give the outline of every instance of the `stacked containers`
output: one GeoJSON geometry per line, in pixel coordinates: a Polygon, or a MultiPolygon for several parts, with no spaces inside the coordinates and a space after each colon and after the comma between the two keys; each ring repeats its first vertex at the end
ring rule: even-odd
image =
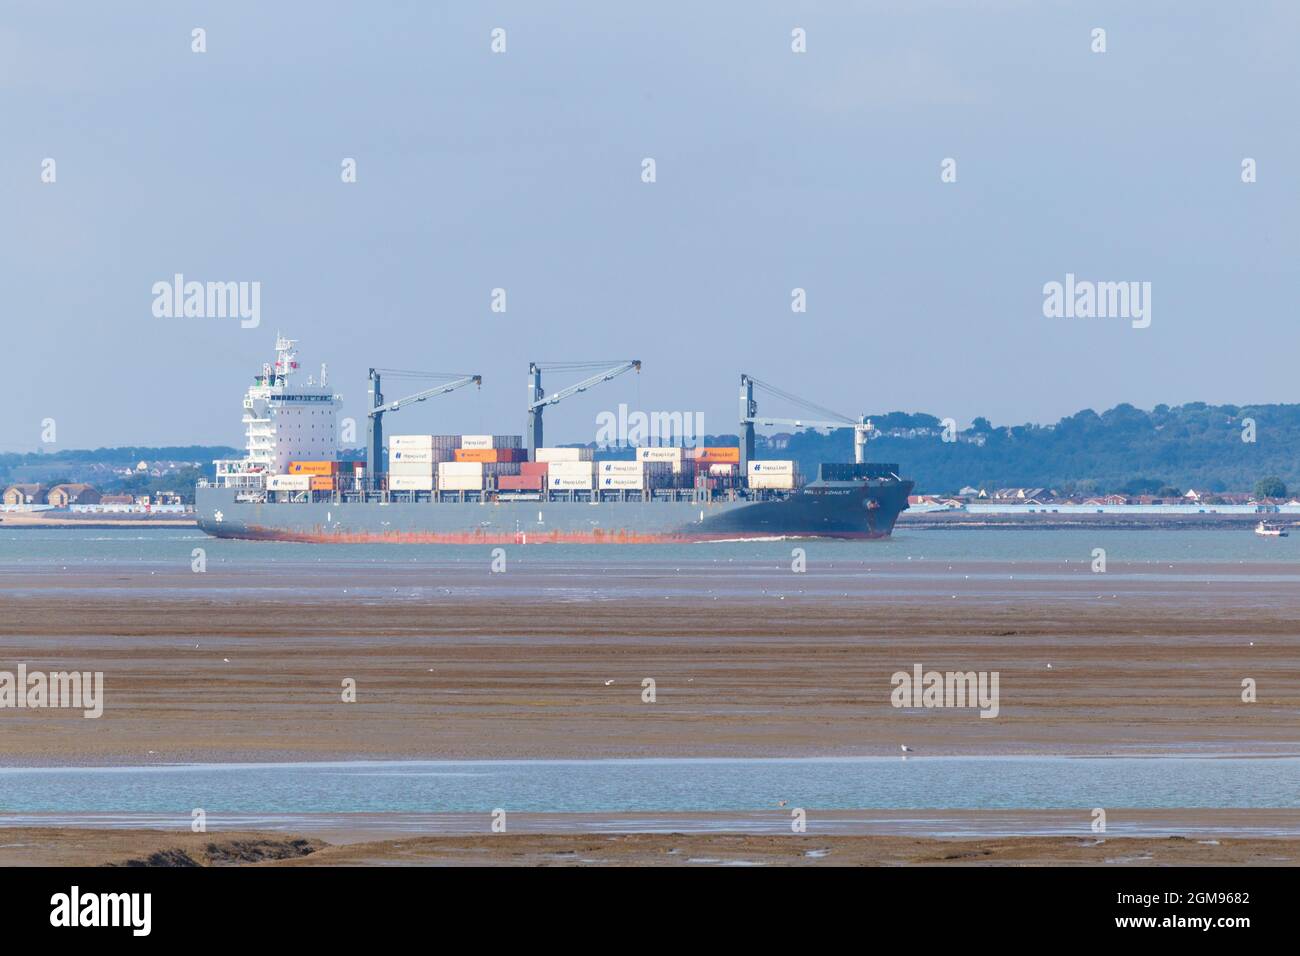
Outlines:
{"type": "Polygon", "coordinates": [[[389,438],[388,453],[388,486],[390,491],[432,491],[434,487],[433,475],[435,463],[441,459],[441,452],[435,445],[435,435],[394,435],[389,438]]]}
{"type": "Polygon", "coordinates": [[[485,466],[480,462],[462,462],[452,461],[438,463],[438,487],[440,491],[458,491],[481,490],[483,486],[485,466]]]}
{"type": "Polygon", "coordinates": [[[644,464],[639,461],[604,461],[597,463],[598,485],[601,490],[642,490],[645,486],[644,464]]]}
{"type": "Polygon", "coordinates": [[[792,490],[795,486],[796,474],[794,460],[763,460],[749,462],[748,473],[748,485],[752,489],[792,490]]]}
{"type": "Polygon", "coordinates": [[[596,464],[589,460],[550,460],[548,463],[547,486],[549,490],[589,490],[593,488],[596,476],[596,464]]]}

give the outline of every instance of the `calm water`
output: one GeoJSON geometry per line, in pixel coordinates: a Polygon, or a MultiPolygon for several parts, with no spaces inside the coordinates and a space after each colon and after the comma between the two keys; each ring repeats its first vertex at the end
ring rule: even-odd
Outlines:
{"type": "Polygon", "coordinates": [[[232,813],[489,812],[498,807],[517,812],[706,812],[771,808],[784,799],[792,806],[823,809],[1039,809],[1104,807],[1143,808],[1300,808],[1300,758],[1168,758],[946,757],[901,759],[876,757],[828,759],[681,759],[382,762],[186,765],[158,767],[0,769],[0,813],[129,811],[186,814],[193,808],[232,813]]]}
{"type": "MultiPolygon", "coordinates": [[[[929,528],[900,528],[891,539],[875,541],[832,541],[816,540],[613,546],[551,544],[508,547],[511,561],[521,566],[574,566],[629,567],[684,562],[705,564],[766,561],[788,565],[792,546],[805,549],[809,563],[863,563],[882,566],[912,562],[1068,562],[1087,565],[1094,547],[1106,548],[1109,562],[1163,564],[1184,562],[1295,563],[1300,573],[1300,535],[1277,539],[1257,537],[1250,529],[1164,530],[1084,529],[1050,530],[929,528]]],[[[154,529],[122,530],[0,529],[0,568],[31,566],[97,566],[189,563],[192,548],[204,547],[211,568],[227,564],[237,567],[314,564],[338,566],[479,564],[487,560],[492,547],[464,545],[322,545],[213,539],[196,531],[154,529]]]]}

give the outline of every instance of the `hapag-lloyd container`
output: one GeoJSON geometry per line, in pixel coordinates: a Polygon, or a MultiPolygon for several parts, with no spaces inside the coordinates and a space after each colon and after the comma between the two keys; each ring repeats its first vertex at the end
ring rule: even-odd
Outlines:
{"type": "Polygon", "coordinates": [[[597,463],[598,471],[600,475],[642,476],[645,470],[642,461],[603,461],[597,463]]]}
{"type": "Polygon", "coordinates": [[[520,463],[520,474],[527,476],[535,476],[545,478],[548,471],[548,463],[544,462],[525,462],[520,463]]]}
{"type": "Polygon", "coordinates": [[[273,475],[267,477],[267,489],[274,491],[304,491],[309,490],[312,476],[305,474],[301,475],[273,475]]]}
{"type": "Polygon", "coordinates": [[[536,448],[535,453],[535,460],[539,462],[547,462],[551,463],[564,462],[591,461],[594,453],[592,448],[536,448]]]}
{"type": "Polygon", "coordinates": [[[388,446],[390,450],[396,448],[405,448],[415,449],[419,448],[430,449],[434,447],[434,435],[389,435],[388,440],[388,446]]]}
{"type": "Polygon", "coordinates": [[[390,473],[388,477],[388,486],[390,491],[432,491],[434,487],[434,478],[431,472],[424,475],[403,475],[390,473]]]}
{"type": "Polygon", "coordinates": [[[502,491],[541,491],[545,483],[545,475],[502,475],[497,480],[497,488],[502,491]]]}
{"type": "Polygon", "coordinates": [[[593,477],[596,473],[596,463],[591,461],[562,461],[552,461],[548,463],[548,471],[551,476],[572,477],[593,477]]]}
{"type": "Polygon", "coordinates": [[[337,461],[293,461],[288,464],[287,473],[291,475],[325,476],[334,475],[337,471],[338,465],[337,461]]]}
{"type": "Polygon", "coordinates": [[[394,447],[390,446],[388,458],[390,469],[401,463],[413,463],[432,464],[442,461],[450,460],[451,456],[444,450],[432,447],[394,447]]]}

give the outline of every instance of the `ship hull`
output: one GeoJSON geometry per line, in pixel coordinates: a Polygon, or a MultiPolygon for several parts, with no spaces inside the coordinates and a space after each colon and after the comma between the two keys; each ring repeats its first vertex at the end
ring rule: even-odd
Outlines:
{"type": "Polygon", "coordinates": [[[835,482],[815,484],[782,499],[750,501],[600,501],[490,500],[482,502],[239,502],[231,489],[199,488],[196,492],[196,512],[200,529],[214,537],[318,543],[503,544],[565,543],[624,544],[741,540],[799,537],[865,539],[889,537],[898,515],[906,508],[911,481],[835,482]]]}

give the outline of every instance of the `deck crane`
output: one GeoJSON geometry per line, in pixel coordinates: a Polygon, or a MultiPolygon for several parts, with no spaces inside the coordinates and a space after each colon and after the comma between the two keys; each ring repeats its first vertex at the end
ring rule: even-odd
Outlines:
{"type": "Polygon", "coordinates": [[[834,429],[854,428],[854,461],[859,464],[865,463],[867,439],[872,426],[870,420],[864,416],[856,420],[802,399],[743,373],[740,378],[740,423],[742,430],[740,471],[742,475],[747,474],[749,461],[753,459],[755,448],[755,424],[834,429]],[[806,408],[832,420],[812,420],[758,417],[758,407],[753,395],[756,386],[762,390],[796,405],[806,408]]]}
{"type": "Polygon", "coordinates": [[[641,360],[626,360],[616,364],[607,362],[530,363],[528,387],[528,415],[526,436],[529,458],[535,460],[536,449],[543,446],[543,411],[546,406],[555,404],[568,397],[582,392],[631,370],[641,371],[641,360]],[[542,371],[574,372],[603,367],[610,366],[573,385],[569,386],[550,395],[546,395],[541,384],[542,371]]]}
{"type": "Polygon", "coordinates": [[[394,412],[410,404],[453,391],[471,384],[482,387],[482,375],[462,375],[458,373],[416,372],[404,370],[369,368],[371,402],[372,408],[368,413],[367,466],[370,470],[372,481],[387,471],[383,445],[382,419],[385,412],[394,412]],[[385,402],[381,389],[381,374],[403,379],[436,380],[441,379],[445,381],[392,402],[385,402]]]}

